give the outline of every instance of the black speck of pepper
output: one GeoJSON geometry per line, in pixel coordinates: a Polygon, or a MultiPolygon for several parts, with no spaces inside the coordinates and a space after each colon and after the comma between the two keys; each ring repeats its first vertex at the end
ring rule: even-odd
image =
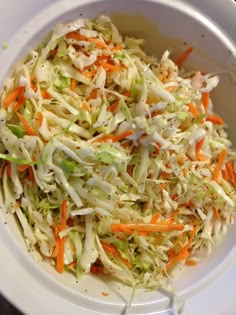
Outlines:
{"type": "Polygon", "coordinates": [[[203,38],[206,36],[203,34],[200,36],[203,38]]]}
{"type": "Polygon", "coordinates": [[[83,16],[82,12],[81,14],[80,12],[80,16],[83,16]]]}
{"type": "Polygon", "coordinates": [[[8,222],[4,222],[5,226],[7,223],[8,222]]]}

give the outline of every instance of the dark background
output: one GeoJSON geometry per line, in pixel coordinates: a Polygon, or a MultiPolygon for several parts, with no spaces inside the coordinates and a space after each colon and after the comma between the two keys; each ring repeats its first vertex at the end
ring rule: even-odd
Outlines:
{"type": "Polygon", "coordinates": [[[22,315],[24,314],[19,311],[10,303],[0,294],[0,314],[3,315],[22,315]]]}

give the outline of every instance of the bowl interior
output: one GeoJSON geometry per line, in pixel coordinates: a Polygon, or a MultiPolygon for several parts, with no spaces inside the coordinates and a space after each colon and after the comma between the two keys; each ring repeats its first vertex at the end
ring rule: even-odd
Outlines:
{"type": "MultiPolygon", "coordinates": [[[[234,127],[234,101],[236,97],[235,85],[230,80],[229,72],[232,68],[236,68],[236,51],[232,43],[217,25],[195,9],[179,1],[161,1],[126,0],[112,1],[108,0],[98,1],[73,1],[69,3],[59,2],[37,16],[23,29],[17,35],[9,44],[15,48],[2,53],[2,59],[4,63],[0,76],[0,84],[9,75],[15,64],[24,58],[31,49],[35,48],[57,22],[69,21],[81,17],[92,18],[102,13],[109,15],[122,33],[146,39],[146,51],[159,57],[167,49],[171,51],[173,59],[191,45],[194,49],[186,62],[186,67],[192,68],[206,72],[219,72],[221,80],[219,85],[212,95],[216,112],[222,115],[225,121],[229,126],[230,139],[236,144],[236,131],[234,127]]],[[[89,276],[85,276],[78,281],[68,274],[64,275],[58,275],[53,268],[42,262],[41,276],[39,280],[49,284],[56,293],[73,304],[105,314],[123,314],[132,290],[121,284],[89,276]],[[105,291],[109,293],[109,299],[105,298],[101,293],[105,291]]],[[[189,268],[176,275],[174,286],[179,293],[185,296],[192,294],[198,290],[210,280],[212,275],[218,274],[226,262],[235,246],[236,230],[231,228],[223,240],[217,245],[213,254],[198,266],[193,269],[189,268]]],[[[132,305],[129,310],[130,314],[155,313],[171,307],[169,297],[164,291],[158,292],[146,292],[137,289],[132,305]]],[[[10,225],[17,238],[21,239],[16,223],[9,218],[10,225]]],[[[23,250],[22,254],[27,256],[28,264],[33,264],[34,268],[38,268],[37,263],[26,254],[23,250]]],[[[25,247],[22,240],[21,245],[25,247]]]]}

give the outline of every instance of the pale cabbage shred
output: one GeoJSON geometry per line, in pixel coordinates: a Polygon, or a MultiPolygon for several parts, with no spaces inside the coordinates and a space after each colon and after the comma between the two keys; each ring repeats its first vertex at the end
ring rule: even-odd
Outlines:
{"type": "MultiPolygon", "coordinates": [[[[165,52],[160,61],[145,54],[141,47],[144,41],[126,37],[124,40],[108,17],[101,16],[94,20],[80,19],[65,25],[57,25],[49,41],[30,53],[26,61],[17,68],[13,76],[6,82],[1,98],[0,123],[0,155],[2,167],[2,189],[4,209],[15,215],[21,224],[28,248],[39,250],[43,258],[55,266],[55,258],[51,257],[54,251],[56,242],[53,227],[61,223],[61,206],[63,199],[67,199],[67,218],[73,223],[59,234],[65,241],[64,266],[78,277],[84,273],[89,273],[94,264],[104,265],[104,272],[131,286],[150,288],[161,287],[167,272],[166,268],[171,252],[177,254],[188,242],[195,224],[198,228],[188,251],[189,255],[186,259],[198,262],[206,251],[210,251],[218,236],[226,232],[228,224],[233,222],[236,198],[235,189],[230,182],[223,179],[220,171],[218,184],[212,178],[221,151],[226,148],[227,156],[222,168],[226,168],[226,162],[232,161],[235,170],[235,156],[223,127],[205,120],[206,115],[201,100],[202,92],[210,92],[218,83],[218,77],[197,72],[193,76],[182,78],[178,68],[169,57],[169,51],[165,52]],[[149,223],[156,213],[160,214],[157,223],[168,219],[174,223],[184,224],[184,230],[162,233],[111,233],[111,223],[149,223]],[[4,110],[4,98],[16,86],[25,86],[25,102],[19,111],[36,132],[36,136],[28,136],[13,109],[14,102],[4,110]],[[136,133],[116,142],[109,140],[103,142],[93,141],[108,135],[116,135],[131,129],[136,133]],[[201,151],[206,160],[198,161],[195,154],[195,146],[202,138],[206,138],[201,151]],[[100,240],[116,247],[121,255],[116,257],[106,251],[100,240]],[[28,170],[18,170],[21,164],[31,164],[35,182],[29,181],[28,170]],[[187,106],[192,101],[201,115],[202,121],[194,117],[187,106]],[[52,98],[42,98],[41,90],[47,91],[52,98]],[[70,31],[81,35],[75,39],[67,35],[70,31]],[[11,178],[5,166],[8,159],[11,167],[11,178]],[[76,81],[75,89],[70,90],[71,78],[76,81]],[[218,209],[220,218],[216,219],[213,208],[218,209]],[[38,120],[39,111],[43,118],[40,127],[38,120]],[[129,267],[124,263],[124,259],[130,263],[129,267]],[[68,267],[71,262],[76,262],[72,267],[68,267]],[[112,65],[110,71],[106,64],[112,65]]],[[[211,100],[208,111],[213,112],[211,100]]]]}

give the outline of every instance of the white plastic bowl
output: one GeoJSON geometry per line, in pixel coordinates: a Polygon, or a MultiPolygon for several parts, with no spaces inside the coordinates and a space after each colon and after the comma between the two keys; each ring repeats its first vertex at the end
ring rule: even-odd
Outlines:
{"type": "MultiPolygon", "coordinates": [[[[185,64],[207,72],[222,72],[220,84],[213,94],[213,99],[216,111],[220,113],[229,126],[229,133],[232,141],[236,144],[236,131],[234,127],[234,110],[236,95],[236,90],[228,75],[229,70],[236,67],[236,51],[233,40],[219,27],[211,20],[195,8],[181,1],[161,0],[148,1],[144,0],[105,0],[101,1],[83,0],[58,1],[36,16],[10,41],[8,49],[2,53],[1,58],[4,62],[1,68],[0,79],[0,85],[10,73],[16,63],[26,56],[28,52],[38,44],[57,22],[63,22],[82,17],[91,18],[101,13],[113,16],[113,20],[122,33],[140,37],[146,39],[147,43],[146,47],[149,52],[159,56],[167,48],[174,51],[173,58],[185,49],[186,45],[194,47],[194,51],[185,64]]],[[[4,277],[0,286],[2,290],[6,288],[6,295],[10,298],[24,311],[30,314],[95,314],[124,314],[131,293],[130,289],[120,284],[110,283],[91,276],[85,276],[77,282],[75,278],[68,274],[62,275],[57,274],[55,270],[44,263],[38,264],[27,252],[15,222],[5,215],[3,210],[0,214],[0,228],[2,232],[0,238],[0,251],[4,254],[0,262],[0,274],[4,269],[4,277]],[[6,282],[14,277],[20,282],[21,294],[16,286],[9,286],[6,282]],[[102,292],[108,292],[110,297],[103,297],[102,292]],[[3,224],[7,219],[8,225],[3,224]],[[29,299],[36,303],[29,303],[29,299]]],[[[236,230],[234,226],[229,231],[223,241],[219,243],[212,255],[195,268],[188,268],[177,275],[174,284],[177,292],[183,298],[188,298],[200,291],[233,262],[236,262],[236,250],[235,246],[236,230]]],[[[146,292],[137,289],[131,308],[127,312],[131,314],[159,314],[165,311],[169,314],[174,314],[172,302],[165,292],[146,292]]]]}

